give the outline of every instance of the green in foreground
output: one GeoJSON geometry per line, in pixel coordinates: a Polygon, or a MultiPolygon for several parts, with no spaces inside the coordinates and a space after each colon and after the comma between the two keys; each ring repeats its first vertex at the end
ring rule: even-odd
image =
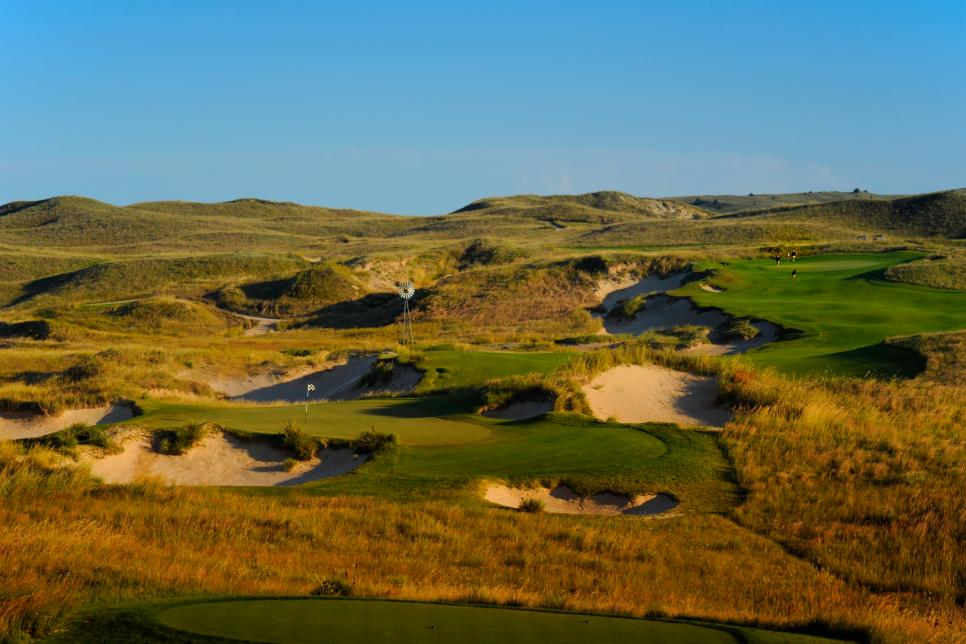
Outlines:
{"type": "Polygon", "coordinates": [[[291,598],[228,600],[158,605],[124,612],[103,614],[79,623],[65,636],[78,638],[70,641],[127,642],[219,642],[240,640],[292,644],[346,644],[378,642],[386,644],[466,644],[504,642],[511,644],[584,644],[588,642],[668,644],[815,644],[832,641],[814,636],[721,625],[506,608],[358,599],[291,598]]]}

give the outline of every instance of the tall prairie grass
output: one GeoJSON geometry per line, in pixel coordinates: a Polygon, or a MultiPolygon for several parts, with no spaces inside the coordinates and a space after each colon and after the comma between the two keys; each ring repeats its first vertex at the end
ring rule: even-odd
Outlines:
{"type": "Polygon", "coordinates": [[[3,496],[0,517],[6,527],[0,534],[0,633],[12,638],[16,632],[39,636],[58,626],[70,611],[84,605],[153,597],[223,593],[266,594],[310,594],[325,577],[343,580],[354,595],[536,606],[654,616],[681,616],[789,628],[810,625],[832,630],[870,628],[881,641],[940,640],[965,624],[955,608],[938,602],[924,608],[900,594],[876,595],[791,555],[781,547],[718,516],[706,515],[659,521],[526,515],[467,504],[434,502],[402,503],[363,498],[324,498],[297,491],[283,495],[249,495],[215,489],[168,488],[150,482],[129,487],[97,487],[85,482],[83,471],[44,469],[5,447],[0,489],[16,491],[3,496]],[[35,478],[42,470],[50,480],[35,478]]]}

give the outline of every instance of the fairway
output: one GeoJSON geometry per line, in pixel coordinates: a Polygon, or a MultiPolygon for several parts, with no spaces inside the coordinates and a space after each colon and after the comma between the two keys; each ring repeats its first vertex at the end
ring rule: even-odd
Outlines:
{"type": "Polygon", "coordinates": [[[424,376],[415,391],[419,393],[441,390],[449,390],[481,386],[489,380],[530,373],[546,374],[570,361],[573,355],[569,353],[559,352],[460,351],[447,349],[437,350],[432,349],[425,352],[423,360],[417,366],[424,371],[424,376]]]}
{"type": "Polygon", "coordinates": [[[240,601],[222,601],[184,605],[163,610],[155,618],[169,628],[201,635],[284,644],[345,644],[378,642],[386,644],[465,644],[503,642],[515,644],[584,644],[588,642],[668,644],[730,644],[746,641],[766,643],[801,643],[829,641],[822,638],[749,629],[723,628],[685,623],[590,615],[486,607],[366,600],[298,599],[257,599],[240,601]]]}
{"type": "Polygon", "coordinates": [[[704,266],[714,272],[710,280],[725,289],[721,294],[702,290],[696,282],[676,291],[674,295],[689,295],[698,305],[719,307],[734,315],[762,318],[779,324],[793,332],[790,337],[747,353],[754,362],[798,374],[874,375],[880,377],[913,376],[923,368],[923,359],[913,351],[881,343],[888,337],[966,328],[966,293],[941,290],[887,281],[882,276],[889,266],[916,259],[922,255],[912,252],[896,251],[878,254],[809,256],[777,267],[772,260],[750,260],[704,266]],[[797,278],[791,278],[791,270],[797,270],[797,278]]]}

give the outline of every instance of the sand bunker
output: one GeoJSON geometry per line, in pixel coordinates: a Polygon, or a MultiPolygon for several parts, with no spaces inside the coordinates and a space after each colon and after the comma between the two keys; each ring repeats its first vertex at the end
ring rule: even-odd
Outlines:
{"type": "Polygon", "coordinates": [[[524,420],[538,416],[553,410],[554,404],[550,401],[544,401],[524,400],[511,403],[501,407],[483,412],[483,415],[492,418],[504,420],[524,420]]]}
{"type": "Polygon", "coordinates": [[[492,485],[487,487],[484,496],[487,501],[509,508],[519,508],[523,501],[534,499],[541,501],[545,512],[564,514],[619,515],[644,516],[660,514],[677,507],[678,502],[670,496],[662,494],[641,496],[632,499],[622,495],[606,493],[583,498],[565,486],[558,486],[554,489],[542,488],[523,489],[510,487],[503,485],[492,485]]]}
{"type": "Polygon", "coordinates": [[[269,373],[238,379],[211,379],[207,382],[212,388],[236,400],[255,402],[305,402],[308,384],[312,384],[316,389],[309,393],[309,401],[332,400],[349,400],[367,396],[384,395],[395,395],[409,393],[418,383],[422,375],[419,371],[406,365],[396,366],[390,381],[373,387],[359,387],[360,380],[368,374],[376,361],[376,356],[353,356],[343,363],[334,363],[323,369],[304,370],[289,374],[269,373]]]}
{"type": "Polygon", "coordinates": [[[66,429],[72,425],[82,423],[88,425],[107,424],[125,421],[133,416],[133,411],[130,405],[124,403],[93,408],[67,410],[55,415],[47,415],[30,412],[0,412],[0,440],[9,440],[40,437],[66,429]]]}
{"type": "Polygon", "coordinates": [[[593,414],[602,420],[612,418],[624,423],[667,422],[687,426],[722,427],[730,418],[730,412],[715,404],[718,388],[717,379],[699,376],[654,365],[626,365],[617,367],[599,375],[582,388],[593,414]]]}
{"type": "Polygon", "coordinates": [[[623,280],[608,280],[599,283],[595,295],[601,302],[601,307],[605,313],[614,308],[619,302],[641,294],[647,295],[655,293],[661,293],[679,288],[683,285],[684,280],[689,276],[688,272],[671,273],[666,278],[658,275],[651,275],[641,280],[630,278],[623,280]]]}
{"type": "Polygon", "coordinates": [[[725,290],[715,285],[704,282],[700,284],[700,288],[705,291],[713,293],[720,293],[725,290]]]}
{"type": "Polygon", "coordinates": [[[365,462],[365,456],[356,456],[351,449],[327,449],[320,452],[321,458],[300,462],[290,472],[285,469],[284,462],[291,457],[291,453],[262,442],[245,441],[221,432],[213,432],[185,454],[176,456],[161,454],[153,450],[151,437],[146,434],[136,434],[124,442],[120,453],[106,455],[99,458],[87,453],[81,460],[90,464],[92,474],[108,483],[125,484],[146,477],[160,478],[174,485],[189,486],[289,486],[345,474],[365,462]]]}
{"type": "Polygon", "coordinates": [[[702,326],[711,329],[710,337],[712,345],[701,345],[689,349],[694,352],[712,355],[729,355],[747,351],[778,339],[781,330],[778,326],[766,321],[756,321],[751,323],[761,331],[755,338],[748,340],[731,340],[724,337],[723,332],[732,318],[718,308],[698,308],[687,298],[672,297],[665,295],[655,295],[647,298],[645,309],[629,320],[608,317],[604,319],[604,332],[608,334],[628,334],[639,335],[646,332],[688,325],[702,326]]]}

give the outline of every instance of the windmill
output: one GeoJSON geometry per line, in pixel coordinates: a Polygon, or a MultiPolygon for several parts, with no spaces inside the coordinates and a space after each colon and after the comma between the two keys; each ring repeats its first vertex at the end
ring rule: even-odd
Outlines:
{"type": "Polygon", "coordinates": [[[407,281],[398,285],[398,294],[402,299],[404,304],[403,319],[403,343],[408,339],[410,345],[412,346],[414,341],[409,303],[415,293],[415,288],[413,282],[407,281]]]}

